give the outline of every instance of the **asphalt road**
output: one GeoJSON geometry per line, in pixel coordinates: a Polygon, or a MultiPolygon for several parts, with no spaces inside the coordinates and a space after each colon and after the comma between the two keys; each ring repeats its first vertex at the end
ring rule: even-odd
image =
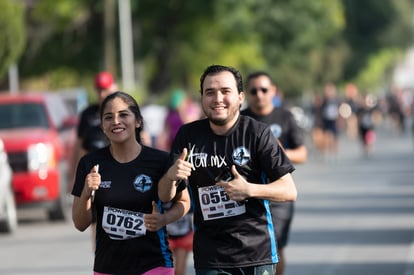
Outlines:
{"type": "MultiPolygon", "coordinates": [[[[287,266],[285,275],[337,275],[346,274],[360,275],[364,274],[387,275],[414,275],[414,153],[412,139],[408,134],[401,136],[393,133],[389,127],[379,131],[374,155],[368,159],[361,156],[359,144],[354,140],[345,137],[341,137],[339,156],[334,160],[321,160],[312,153],[308,163],[297,167],[294,176],[299,193],[290,241],[286,250],[287,266]]],[[[19,211],[19,228],[15,235],[0,235],[0,275],[81,275],[92,274],[92,266],[93,258],[90,232],[77,232],[70,222],[49,223],[41,211],[19,211]]],[[[188,275],[194,274],[191,259],[188,264],[188,275]]]]}
{"type": "Polygon", "coordinates": [[[287,266],[285,275],[311,274],[320,275],[364,275],[368,274],[383,275],[414,275],[414,153],[413,140],[410,134],[399,135],[393,132],[390,127],[379,128],[373,155],[369,158],[362,157],[358,142],[346,137],[341,137],[339,154],[337,159],[322,160],[314,157],[305,165],[297,166],[297,170],[294,174],[299,194],[290,242],[286,250],[287,266]]]}

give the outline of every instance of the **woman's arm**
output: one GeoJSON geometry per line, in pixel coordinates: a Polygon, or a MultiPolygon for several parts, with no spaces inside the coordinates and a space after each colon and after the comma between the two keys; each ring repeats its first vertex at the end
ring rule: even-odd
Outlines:
{"type": "Polygon", "coordinates": [[[174,200],[172,207],[167,211],[162,214],[159,213],[157,206],[155,202],[153,202],[153,210],[151,214],[144,214],[144,223],[147,229],[148,230],[153,232],[157,231],[168,224],[176,221],[185,216],[188,212],[190,208],[190,198],[187,188],[181,192],[179,192],[174,200]]]}
{"type": "Polygon", "coordinates": [[[176,195],[177,181],[182,180],[186,180],[191,174],[191,164],[186,160],[187,150],[188,149],[184,148],[180,156],[173,165],[169,168],[167,172],[160,180],[158,186],[158,195],[162,202],[168,202],[172,200],[176,195]]]}
{"type": "Polygon", "coordinates": [[[83,196],[83,191],[81,197],[76,197],[75,195],[72,208],[72,219],[76,229],[77,229],[82,232],[87,229],[92,222],[92,206],[91,197],[87,197],[83,196]]]}
{"type": "Polygon", "coordinates": [[[99,187],[101,180],[100,174],[98,172],[98,165],[95,165],[91,170],[89,174],[86,176],[85,181],[84,187],[80,196],[79,197],[75,196],[74,199],[72,209],[72,219],[75,226],[79,231],[83,231],[87,229],[92,222],[92,208],[93,192],[97,190],[99,187]]]}

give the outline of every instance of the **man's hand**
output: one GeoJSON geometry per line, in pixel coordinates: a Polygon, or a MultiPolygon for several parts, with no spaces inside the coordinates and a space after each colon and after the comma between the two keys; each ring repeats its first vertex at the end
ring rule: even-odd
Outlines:
{"type": "Polygon", "coordinates": [[[169,180],[174,181],[183,180],[187,180],[188,178],[191,174],[191,165],[192,164],[187,161],[186,162],[187,152],[187,148],[184,148],[180,156],[176,161],[168,170],[166,175],[169,180]]]}
{"type": "Polygon", "coordinates": [[[249,190],[250,184],[240,175],[235,167],[236,166],[232,164],[231,171],[234,177],[234,179],[227,182],[223,181],[220,181],[215,184],[219,186],[223,187],[230,199],[234,200],[235,201],[241,201],[246,200],[249,196],[249,190]]]}

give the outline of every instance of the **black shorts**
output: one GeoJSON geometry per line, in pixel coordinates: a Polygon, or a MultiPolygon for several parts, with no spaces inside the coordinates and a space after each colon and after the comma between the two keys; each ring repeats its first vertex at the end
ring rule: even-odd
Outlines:
{"type": "Polygon", "coordinates": [[[323,122],[323,131],[326,132],[330,132],[336,137],[338,135],[338,131],[337,127],[336,122],[335,120],[328,120],[324,119],[323,122]]]}
{"type": "Polygon", "coordinates": [[[290,229],[290,227],[292,219],[279,219],[274,225],[275,233],[277,240],[278,249],[282,249],[287,246],[290,229]]]}
{"type": "Polygon", "coordinates": [[[294,203],[290,202],[276,203],[272,202],[271,205],[272,221],[273,219],[274,230],[277,240],[278,249],[281,249],[287,246],[290,229],[291,223],[293,218],[294,210],[294,203]]]}

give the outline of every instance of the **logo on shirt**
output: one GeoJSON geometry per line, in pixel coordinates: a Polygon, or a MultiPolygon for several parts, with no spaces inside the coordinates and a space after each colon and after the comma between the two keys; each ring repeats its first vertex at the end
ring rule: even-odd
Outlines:
{"type": "Polygon", "coordinates": [[[282,127],[278,124],[271,124],[270,127],[270,129],[272,133],[275,138],[279,138],[281,136],[282,132],[282,127]]]}
{"type": "Polygon", "coordinates": [[[153,183],[150,177],[146,175],[141,175],[137,176],[133,183],[136,190],[141,192],[145,192],[151,189],[153,183]]]}
{"type": "Polygon", "coordinates": [[[106,189],[111,187],[111,183],[113,182],[109,181],[101,181],[99,188],[104,188],[106,189]]]}
{"type": "Polygon", "coordinates": [[[233,161],[236,164],[240,166],[242,166],[246,164],[250,159],[250,152],[244,147],[239,147],[234,150],[232,155],[233,161]]]}

